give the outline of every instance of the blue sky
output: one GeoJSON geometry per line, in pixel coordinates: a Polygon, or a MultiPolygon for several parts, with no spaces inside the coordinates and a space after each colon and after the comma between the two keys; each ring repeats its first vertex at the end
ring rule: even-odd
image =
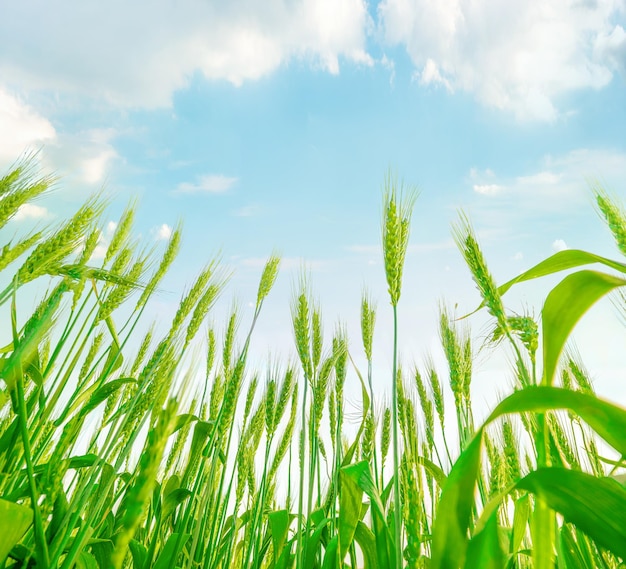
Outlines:
{"type": "MultiPolygon", "coordinates": [[[[610,237],[591,207],[587,179],[599,178],[615,196],[623,196],[626,185],[626,6],[625,0],[529,0],[515,5],[503,0],[382,0],[278,0],[110,2],[55,2],[2,2],[0,24],[0,167],[5,168],[28,149],[40,149],[41,166],[62,176],[57,192],[20,213],[11,226],[58,219],[102,186],[111,198],[110,219],[114,220],[130,197],[139,196],[138,230],[147,244],[164,237],[180,218],[184,221],[185,239],[182,254],[154,308],[161,319],[172,312],[183,289],[211,256],[219,253],[235,274],[214,319],[219,323],[235,297],[245,318],[263,262],[275,248],[284,256],[283,271],[261,321],[253,354],[260,362],[267,353],[292,354],[288,304],[303,267],[308,267],[312,288],[323,309],[328,335],[338,321],[347,322],[355,352],[358,348],[358,314],[361,291],[366,284],[380,306],[378,367],[382,378],[388,365],[389,319],[379,246],[382,181],[389,170],[419,190],[402,302],[402,349],[407,364],[431,352],[439,362],[435,325],[439,300],[469,311],[478,298],[449,234],[460,207],[470,215],[497,280],[504,281],[562,247],[584,248],[616,257],[610,237]]],[[[584,321],[577,339],[602,392],[613,393],[624,332],[609,302],[584,321]]],[[[476,389],[488,399],[492,383],[506,361],[488,352],[482,359],[476,389]]],[[[547,285],[527,286],[510,299],[513,310],[533,305],[537,314],[547,285]]],[[[479,336],[487,330],[480,316],[472,323],[479,336]]]]}

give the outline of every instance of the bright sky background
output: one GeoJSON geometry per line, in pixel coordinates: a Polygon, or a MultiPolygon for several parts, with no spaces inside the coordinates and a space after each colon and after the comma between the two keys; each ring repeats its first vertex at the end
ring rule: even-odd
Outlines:
{"type": "MultiPolygon", "coordinates": [[[[154,308],[154,318],[168,320],[181,295],[205,262],[218,253],[235,274],[215,316],[218,328],[236,298],[246,327],[263,262],[275,248],[284,256],[283,270],[262,316],[252,353],[259,363],[270,353],[286,359],[293,354],[289,307],[303,265],[309,268],[311,286],[322,307],[328,338],[338,321],[347,322],[354,352],[359,353],[358,316],[362,289],[366,285],[379,305],[375,380],[382,386],[389,382],[390,318],[380,251],[381,189],[388,169],[421,192],[416,206],[401,309],[402,355],[407,366],[430,352],[440,362],[436,326],[438,303],[443,300],[463,313],[475,308],[479,298],[449,234],[460,207],[470,215],[496,279],[502,283],[562,247],[581,248],[618,258],[610,236],[591,206],[588,179],[599,179],[614,196],[624,196],[626,179],[626,0],[382,0],[243,0],[59,2],[0,0],[0,166],[3,170],[27,149],[39,149],[43,168],[62,176],[56,193],[21,212],[9,229],[16,232],[31,219],[44,224],[71,212],[86,196],[103,187],[111,198],[110,219],[115,219],[131,196],[139,197],[138,230],[146,244],[166,237],[180,218],[186,228],[182,253],[154,308]]],[[[626,401],[623,355],[626,334],[608,300],[583,322],[576,341],[602,394],[626,401]]],[[[480,355],[475,387],[478,400],[493,401],[494,393],[507,391],[506,361],[487,350],[480,355]]],[[[514,311],[533,305],[537,314],[551,282],[523,287],[506,302],[514,311]]],[[[471,320],[478,346],[487,329],[480,316],[471,320]]]]}

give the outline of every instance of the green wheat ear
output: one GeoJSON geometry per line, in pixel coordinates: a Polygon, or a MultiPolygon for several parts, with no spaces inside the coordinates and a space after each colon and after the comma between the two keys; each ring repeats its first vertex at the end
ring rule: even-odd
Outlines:
{"type": "Polygon", "coordinates": [[[623,255],[626,255],[626,214],[622,206],[617,202],[609,197],[605,190],[601,188],[599,184],[595,183],[593,187],[597,209],[599,214],[603,217],[613,235],[618,248],[623,255]]]}
{"type": "Polygon", "coordinates": [[[411,188],[406,189],[402,186],[398,187],[397,181],[389,173],[386,179],[383,200],[383,225],[382,236],[385,271],[392,306],[396,306],[400,298],[403,268],[408,245],[411,215],[417,196],[416,190],[411,188]]]}
{"type": "Polygon", "coordinates": [[[453,237],[472,275],[474,281],[490,314],[495,317],[500,328],[506,335],[510,335],[510,327],[505,312],[501,297],[495,282],[487,267],[484,257],[480,248],[474,231],[466,215],[461,212],[459,222],[452,227],[453,237]]]}

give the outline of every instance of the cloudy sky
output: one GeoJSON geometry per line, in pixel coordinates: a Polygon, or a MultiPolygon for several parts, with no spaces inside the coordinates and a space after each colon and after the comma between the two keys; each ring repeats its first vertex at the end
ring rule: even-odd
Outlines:
{"type": "MultiPolygon", "coordinates": [[[[616,257],[610,237],[591,207],[589,180],[600,180],[614,196],[624,195],[626,186],[626,0],[527,0],[513,4],[504,0],[229,0],[69,2],[22,1],[3,4],[0,28],[0,167],[5,168],[27,150],[38,149],[43,169],[60,174],[61,182],[53,195],[21,211],[8,230],[17,232],[24,224],[60,218],[101,187],[111,199],[110,217],[113,221],[130,197],[139,197],[138,231],[146,243],[166,238],[181,218],[185,228],[183,252],[154,309],[160,318],[172,312],[183,289],[207,260],[218,253],[235,274],[215,321],[237,301],[245,321],[264,259],[276,248],[284,256],[283,271],[260,325],[254,354],[290,354],[289,303],[303,265],[308,268],[311,285],[322,306],[329,335],[338,321],[346,322],[358,352],[358,314],[361,291],[366,285],[379,304],[378,361],[382,383],[389,360],[389,318],[379,246],[382,184],[388,170],[419,190],[402,302],[402,352],[407,364],[431,352],[438,359],[435,323],[440,300],[468,312],[479,300],[450,237],[450,226],[462,207],[472,219],[496,279],[502,282],[563,247],[584,248],[616,257]]],[[[620,377],[619,350],[626,338],[609,302],[585,321],[577,339],[602,392],[609,394],[620,377]]],[[[484,351],[476,388],[488,398],[501,360],[484,351]]],[[[534,307],[537,314],[547,286],[536,284],[511,295],[510,308],[534,307]]],[[[487,330],[481,317],[471,322],[478,338],[487,330]]]]}

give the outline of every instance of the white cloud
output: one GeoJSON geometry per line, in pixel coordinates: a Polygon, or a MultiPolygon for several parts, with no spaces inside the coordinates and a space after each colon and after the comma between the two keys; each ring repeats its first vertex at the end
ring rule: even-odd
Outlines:
{"type": "Polygon", "coordinates": [[[21,205],[18,209],[13,218],[14,220],[19,221],[27,219],[44,219],[52,216],[50,213],[45,207],[33,204],[27,203],[21,205]]]}
{"type": "Polygon", "coordinates": [[[568,249],[568,247],[565,241],[561,239],[556,239],[552,244],[552,249],[556,252],[564,251],[564,250],[568,249]]]}
{"type": "Polygon", "coordinates": [[[523,259],[523,253],[521,252],[517,252],[512,258],[512,260],[519,261],[523,259]]]}
{"type": "Polygon", "coordinates": [[[39,114],[30,106],[18,98],[12,95],[0,86],[0,163],[8,164],[13,162],[21,155],[39,146],[45,142],[55,139],[56,135],[55,129],[50,122],[39,114]]]}
{"type": "Polygon", "coordinates": [[[156,240],[166,240],[170,238],[173,232],[173,228],[164,222],[163,224],[159,226],[153,230],[156,240]]]}
{"type": "Polygon", "coordinates": [[[435,84],[442,84],[448,91],[452,91],[452,87],[449,81],[442,76],[437,65],[433,60],[429,58],[423,68],[419,76],[420,83],[424,85],[435,84]]]}
{"type": "Polygon", "coordinates": [[[500,193],[503,189],[503,187],[497,184],[474,184],[473,187],[474,192],[484,195],[494,195],[500,193]]]}
{"type": "Polygon", "coordinates": [[[535,172],[506,178],[498,178],[489,170],[482,173],[472,168],[469,173],[469,180],[477,182],[471,185],[475,192],[483,194],[499,194],[498,200],[488,200],[496,208],[521,213],[525,211],[537,212],[538,211],[558,213],[588,205],[589,188],[587,180],[597,178],[608,181],[609,187],[620,186],[626,181],[626,152],[607,149],[577,149],[566,154],[557,156],[546,155],[535,172]],[[502,190],[496,192],[496,187],[502,190]]]}
{"type": "Polygon", "coordinates": [[[478,226],[491,230],[493,239],[499,239],[516,234],[524,234],[550,230],[558,223],[567,224],[577,216],[588,214],[590,207],[590,182],[594,185],[596,180],[609,191],[623,187],[626,183],[626,152],[607,149],[578,149],[562,155],[546,156],[533,169],[516,176],[496,176],[474,170],[470,171],[467,182],[472,187],[478,184],[496,184],[504,189],[488,199],[474,193],[471,198],[471,216],[478,226]]]}
{"type": "Polygon", "coordinates": [[[519,119],[554,120],[560,114],[554,103],[561,94],[580,89],[601,88],[609,83],[615,70],[624,70],[626,59],[626,34],[615,20],[624,6],[623,0],[528,0],[516,3],[513,8],[509,0],[441,0],[434,2],[415,0],[383,0],[378,7],[380,24],[387,43],[404,45],[424,83],[437,82],[456,90],[472,93],[486,105],[513,112],[519,119]]]}
{"type": "Polygon", "coordinates": [[[222,175],[205,175],[199,177],[195,183],[184,182],[179,184],[176,191],[179,193],[224,193],[234,186],[234,185],[239,179],[235,177],[229,177],[222,175]]]}
{"type": "Polygon", "coordinates": [[[84,184],[93,185],[100,184],[105,179],[113,161],[118,158],[118,154],[113,145],[117,132],[113,129],[91,129],[70,134],[66,133],[61,134],[44,148],[43,159],[47,169],[58,172],[63,179],[72,179],[82,186],[84,184]]]}
{"type": "Polygon", "coordinates": [[[370,23],[365,0],[233,0],[226,2],[215,0],[185,0],[173,3],[167,0],[139,1],[131,3],[115,0],[106,3],[92,2],[82,4],[79,11],[71,0],[55,2],[54,11],[42,0],[9,3],[3,9],[0,30],[4,43],[13,49],[0,52],[0,75],[7,83],[20,85],[29,90],[42,90],[91,96],[97,92],[104,101],[120,106],[150,108],[169,106],[175,91],[185,87],[193,75],[198,73],[209,79],[227,80],[236,85],[265,75],[294,59],[302,59],[331,73],[339,73],[340,58],[370,65],[372,61],[365,48],[366,32],[370,23]],[[41,18],[32,18],[33,13],[46,14],[41,18]]]}

